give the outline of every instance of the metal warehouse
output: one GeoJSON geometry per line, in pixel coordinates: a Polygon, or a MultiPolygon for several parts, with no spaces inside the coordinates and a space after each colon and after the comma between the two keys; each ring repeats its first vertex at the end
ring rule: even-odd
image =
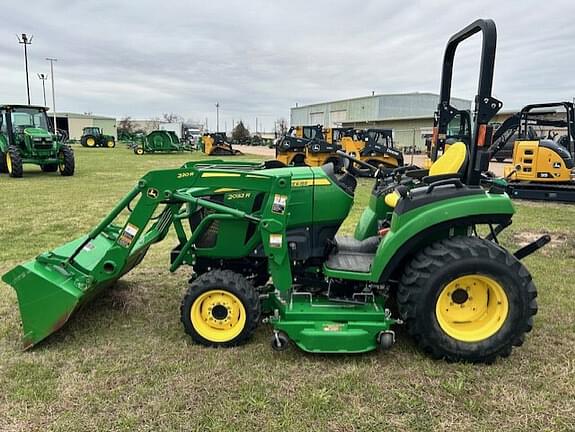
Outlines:
{"type": "Polygon", "coordinates": [[[117,118],[97,115],[64,112],[56,113],[58,129],[66,130],[71,140],[80,140],[82,133],[84,127],[101,127],[103,134],[110,135],[117,139],[117,124],[116,119],[117,118]]]}
{"type": "MultiPolygon", "coordinates": [[[[377,127],[394,128],[394,139],[397,145],[401,148],[415,147],[421,151],[425,146],[425,139],[431,135],[433,124],[433,114],[436,110],[439,99],[439,95],[432,93],[416,93],[412,93],[375,95],[295,107],[291,108],[290,120],[292,126],[311,125],[321,124],[327,127],[354,127],[358,128],[377,127]]],[[[471,100],[452,98],[451,102],[457,109],[471,109],[471,100]]]]}

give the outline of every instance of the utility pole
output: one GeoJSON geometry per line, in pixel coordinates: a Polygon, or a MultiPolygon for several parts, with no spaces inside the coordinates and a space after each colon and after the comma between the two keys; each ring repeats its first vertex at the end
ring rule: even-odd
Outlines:
{"type": "Polygon", "coordinates": [[[57,131],[57,119],[56,114],[55,93],[54,74],[53,63],[59,60],[55,58],[48,58],[47,56],[46,60],[50,62],[51,86],[52,84],[52,98],[53,120],[53,126],[54,132],[56,135],[57,131]]]}
{"type": "Polygon", "coordinates": [[[33,37],[32,35],[28,40],[28,36],[24,33],[22,33],[21,36],[17,36],[18,40],[21,45],[22,43],[24,47],[25,65],[26,82],[27,92],[27,97],[28,105],[32,104],[31,103],[30,97],[29,76],[28,69],[27,46],[31,45],[33,37]]]}
{"type": "Polygon", "coordinates": [[[38,73],[38,78],[42,81],[43,95],[44,106],[47,106],[46,97],[45,82],[48,78],[48,74],[38,73]]]}
{"type": "Polygon", "coordinates": [[[208,133],[209,132],[208,123],[208,117],[206,117],[205,120],[205,133],[208,133]]]}
{"type": "Polygon", "coordinates": [[[219,109],[220,105],[218,101],[216,104],[215,103],[217,113],[216,111],[217,116],[216,121],[216,133],[219,132],[219,109]]]}

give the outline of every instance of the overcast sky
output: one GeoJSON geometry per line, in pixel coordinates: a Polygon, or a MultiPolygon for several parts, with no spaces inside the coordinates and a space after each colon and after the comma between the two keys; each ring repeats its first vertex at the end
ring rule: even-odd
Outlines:
{"type": "MultiPolygon", "coordinates": [[[[278,117],[289,118],[289,108],[295,105],[380,93],[395,93],[421,91],[438,92],[441,60],[445,44],[450,35],[477,18],[494,18],[498,27],[498,45],[495,76],[494,95],[504,101],[504,109],[518,108],[528,103],[568,99],[575,97],[575,1],[479,1],[470,2],[438,1],[302,1],[296,0],[192,1],[31,0],[3,2],[0,32],[0,102],[26,102],[26,95],[22,46],[18,44],[15,34],[25,32],[34,37],[29,53],[32,103],[42,104],[42,87],[36,73],[50,71],[45,56],[60,58],[56,66],[57,110],[139,118],[159,117],[163,112],[176,112],[188,119],[203,120],[207,117],[211,127],[215,126],[215,103],[220,102],[220,125],[242,118],[253,129],[257,116],[269,131],[278,117]]],[[[472,98],[476,89],[479,37],[463,45],[457,55],[453,96],[472,98]]]]}

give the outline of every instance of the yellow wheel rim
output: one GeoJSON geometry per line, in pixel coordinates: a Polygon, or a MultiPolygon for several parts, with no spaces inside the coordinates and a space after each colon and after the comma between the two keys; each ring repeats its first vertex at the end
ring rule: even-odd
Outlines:
{"type": "Polygon", "coordinates": [[[8,172],[9,173],[11,174],[12,172],[12,164],[11,157],[9,153],[6,153],[6,164],[8,172]]]}
{"type": "Polygon", "coordinates": [[[136,150],[136,152],[138,155],[142,155],[144,153],[143,149],[139,148],[136,150]]]}
{"type": "Polygon", "coordinates": [[[107,146],[110,148],[114,147],[114,141],[111,140],[107,142],[107,146]]]}
{"type": "Polygon", "coordinates": [[[192,325],[199,335],[211,342],[226,342],[230,341],[239,335],[245,327],[246,319],[246,314],[245,309],[241,301],[233,294],[227,291],[221,290],[211,290],[202,294],[193,302],[190,313],[192,325]]]}
{"type": "Polygon", "coordinates": [[[508,315],[509,305],[507,296],[501,285],[491,277],[475,274],[460,277],[447,284],[440,293],[436,305],[436,318],[442,330],[456,340],[467,342],[476,342],[484,340],[492,336],[500,330],[508,315]]]}
{"type": "Polygon", "coordinates": [[[96,143],[94,138],[88,138],[86,141],[86,145],[89,147],[91,147],[95,146],[96,143]]]}

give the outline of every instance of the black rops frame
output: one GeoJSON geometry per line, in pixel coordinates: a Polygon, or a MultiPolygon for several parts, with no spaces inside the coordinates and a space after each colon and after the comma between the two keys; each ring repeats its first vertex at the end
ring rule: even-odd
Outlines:
{"type": "Polygon", "coordinates": [[[497,36],[496,26],[493,20],[487,19],[478,19],[451,37],[448,42],[444,54],[441,81],[440,99],[435,117],[433,139],[431,153],[432,161],[437,158],[438,150],[444,148],[447,137],[448,123],[460,112],[466,116],[466,111],[458,110],[450,104],[453,70],[455,53],[458,45],[478,32],[482,32],[482,42],[480,68],[478,88],[473,115],[475,124],[471,131],[471,136],[469,142],[469,161],[464,180],[468,185],[478,185],[481,177],[481,172],[488,170],[489,158],[488,148],[490,143],[492,129],[487,127],[488,123],[503,106],[502,102],[492,97],[492,89],[497,36]]]}

